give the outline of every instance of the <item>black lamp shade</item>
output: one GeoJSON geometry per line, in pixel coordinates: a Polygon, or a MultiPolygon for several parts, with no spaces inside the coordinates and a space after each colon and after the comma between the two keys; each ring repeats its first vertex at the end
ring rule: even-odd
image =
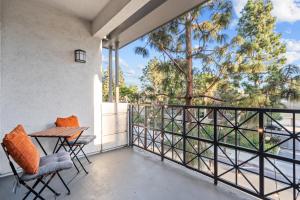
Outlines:
{"type": "Polygon", "coordinates": [[[76,49],[78,50],[75,50],[75,62],[84,63],[86,63],[86,51],[80,49],[76,49]]]}

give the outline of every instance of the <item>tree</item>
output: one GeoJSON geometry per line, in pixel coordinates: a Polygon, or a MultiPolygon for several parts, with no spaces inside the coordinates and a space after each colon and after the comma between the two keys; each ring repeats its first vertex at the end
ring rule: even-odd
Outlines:
{"type": "MultiPolygon", "coordinates": [[[[227,66],[223,56],[228,49],[228,45],[226,42],[226,35],[222,31],[228,27],[232,16],[232,6],[230,0],[212,0],[201,5],[195,9],[174,20],[166,25],[152,32],[146,36],[146,45],[142,47],[137,47],[135,51],[138,54],[145,56],[149,55],[148,47],[156,50],[162,53],[166,59],[166,63],[172,63],[178,74],[184,78],[185,82],[183,90],[185,102],[186,105],[192,105],[193,99],[196,97],[204,97],[213,99],[215,98],[207,95],[217,82],[221,80],[221,76],[227,66]],[[193,94],[194,86],[193,76],[195,71],[193,64],[193,59],[198,59],[202,63],[201,72],[206,72],[215,73],[210,85],[198,94],[193,94]],[[203,14],[206,10],[210,10],[212,12],[208,20],[203,14]]],[[[164,65],[165,67],[169,67],[168,65],[164,65]]]]}
{"type": "Polygon", "coordinates": [[[109,99],[109,75],[108,70],[107,70],[103,72],[102,79],[102,91],[103,101],[108,101],[109,99]]]}
{"type": "Polygon", "coordinates": [[[120,87],[120,100],[124,102],[128,102],[133,103],[138,102],[139,98],[138,87],[136,86],[128,86],[124,85],[120,87]]]}
{"type": "Polygon", "coordinates": [[[266,106],[274,106],[279,104],[281,100],[281,87],[283,78],[282,69],[286,62],[285,54],[286,52],[286,48],[285,44],[281,42],[281,35],[275,32],[276,18],[272,16],[271,12],[273,8],[271,0],[248,0],[248,1],[241,13],[242,14],[238,24],[238,35],[235,39],[239,40],[241,44],[237,49],[235,59],[236,67],[234,73],[240,74],[235,80],[241,84],[237,86],[242,89],[246,98],[240,103],[259,107],[266,106]]]}
{"type": "MultiPolygon", "coordinates": [[[[126,85],[123,72],[120,69],[119,74],[119,78],[120,96],[120,101],[125,102],[137,102],[138,98],[138,88],[135,86],[128,86],[126,85]]],[[[109,100],[109,75],[108,70],[107,70],[103,72],[102,81],[102,92],[104,102],[109,100]]],[[[115,85],[113,80],[113,96],[115,92],[115,85]]]]}
{"type": "Polygon", "coordinates": [[[147,97],[146,101],[148,100],[153,101],[156,103],[164,103],[168,104],[177,103],[182,103],[180,98],[183,94],[181,88],[185,81],[181,74],[177,73],[176,68],[173,64],[173,62],[167,62],[161,61],[156,58],[150,60],[143,70],[143,74],[140,79],[142,83],[143,95],[141,96],[147,97]]]}
{"type": "Polygon", "coordinates": [[[299,66],[292,64],[290,64],[281,69],[282,79],[280,82],[282,83],[281,86],[282,91],[281,92],[281,97],[290,101],[300,100],[300,70],[299,66]]]}

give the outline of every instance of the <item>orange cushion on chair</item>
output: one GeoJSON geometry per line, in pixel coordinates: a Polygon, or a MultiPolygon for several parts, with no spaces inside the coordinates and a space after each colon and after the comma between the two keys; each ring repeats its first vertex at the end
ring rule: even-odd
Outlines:
{"type": "Polygon", "coordinates": [[[15,161],[26,173],[33,174],[37,173],[39,169],[40,155],[36,147],[33,143],[31,139],[26,133],[22,125],[18,125],[15,129],[10,132],[11,133],[6,134],[3,140],[3,143],[7,150],[9,154],[15,161]]]}
{"type": "MultiPolygon", "coordinates": [[[[55,123],[56,126],[59,127],[79,127],[79,122],[77,117],[73,115],[72,116],[64,118],[57,118],[56,122],[55,123]]],[[[80,131],[71,136],[66,139],[69,141],[71,141],[75,139],[79,136],[81,132],[80,131]]]]}

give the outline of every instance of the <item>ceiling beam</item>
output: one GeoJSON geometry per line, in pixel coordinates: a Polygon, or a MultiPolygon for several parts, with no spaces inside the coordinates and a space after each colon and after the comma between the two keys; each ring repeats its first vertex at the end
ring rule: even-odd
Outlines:
{"type": "MultiPolygon", "coordinates": [[[[107,37],[108,41],[111,42],[114,40],[118,40],[118,36],[127,29],[134,24],[140,20],[158,7],[160,6],[168,0],[151,0],[135,13],[130,17],[126,20],[119,26],[111,32],[109,34],[107,37]]],[[[112,44],[111,44],[112,46],[114,45],[112,44]]]]}
{"type": "Polygon", "coordinates": [[[146,4],[151,0],[113,0],[107,5],[101,11],[92,22],[92,33],[93,35],[102,39],[106,37],[109,33],[115,29],[146,4]]]}
{"type": "Polygon", "coordinates": [[[187,12],[199,6],[208,2],[210,0],[169,0],[161,2],[155,0],[156,3],[152,2],[153,0],[150,2],[125,21],[124,23],[112,31],[102,43],[104,48],[108,48],[110,46],[114,47],[114,43],[116,40],[119,41],[119,48],[122,48],[133,41],[145,35],[159,27],[169,22],[187,12]],[[149,12],[150,8],[155,8],[149,12]],[[143,16],[143,12],[147,14],[143,16]],[[152,6],[149,4],[152,3],[152,6]]]}

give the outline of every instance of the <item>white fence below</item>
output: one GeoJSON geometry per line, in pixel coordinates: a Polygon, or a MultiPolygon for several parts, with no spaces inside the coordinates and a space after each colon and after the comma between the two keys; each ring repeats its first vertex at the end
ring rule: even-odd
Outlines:
{"type": "Polygon", "coordinates": [[[121,147],[128,144],[128,104],[126,103],[113,103],[103,102],[102,105],[102,150],[104,151],[116,148],[121,147]]]}

